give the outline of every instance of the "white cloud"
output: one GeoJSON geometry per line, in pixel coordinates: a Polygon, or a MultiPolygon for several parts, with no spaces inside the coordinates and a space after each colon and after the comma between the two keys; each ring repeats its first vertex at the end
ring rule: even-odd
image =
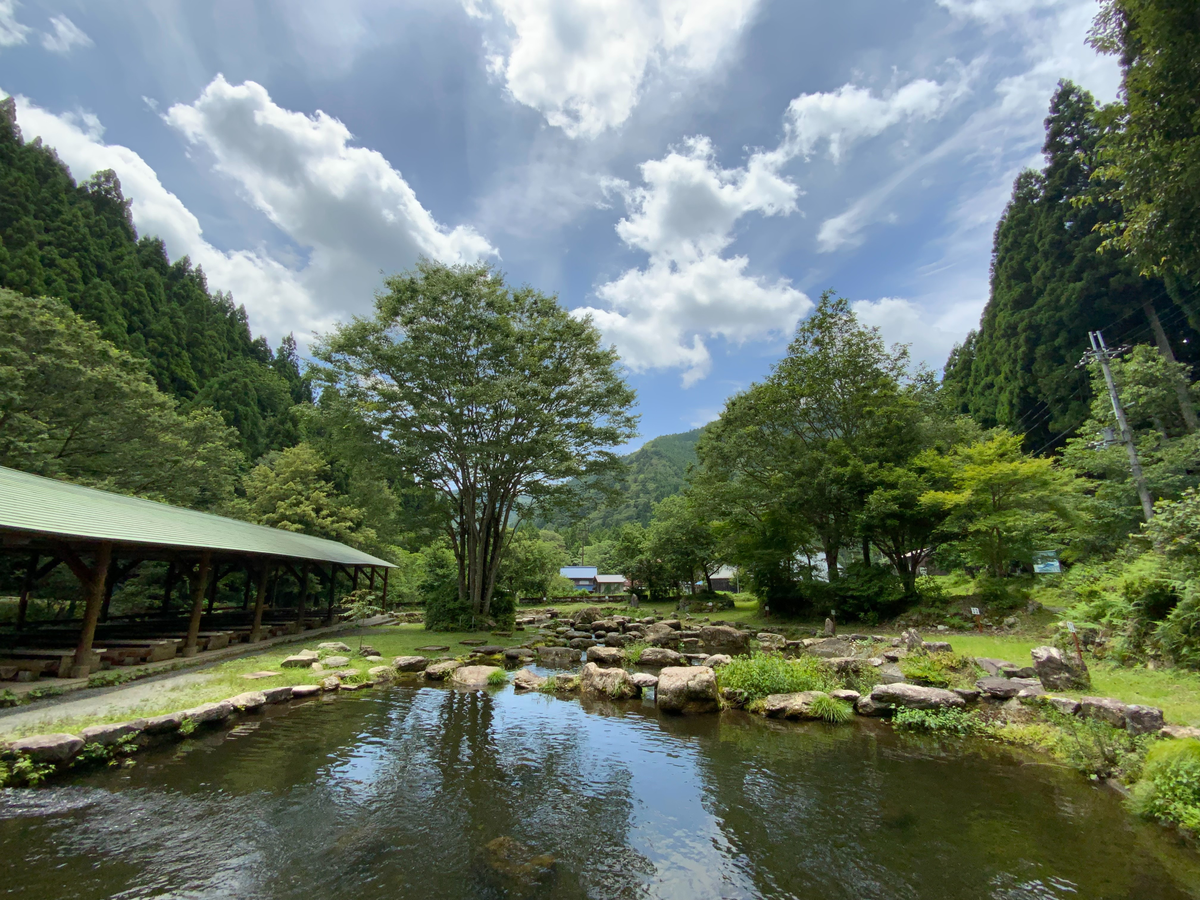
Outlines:
{"type": "Polygon", "coordinates": [[[734,46],[757,8],[757,0],[476,0],[462,0],[469,15],[488,19],[495,11],[508,27],[487,43],[501,48],[490,55],[489,64],[494,74],[503,79],[513,99],[542,113],[548,122],[572,137],[594,137],[625,122],[635,108],[647,77],[653,71],[694,76],[712,71],[734,46]]]}
{"type": "MultiPolygon", "coordinates": [[[[959,342],[972,323],[964,323],[963,308],[959,307],[941,315],[933,314],[907,299],[886,297],[875,301],[863,300],[853,302],[852,307],[861,323],[879,328],[885,340],[890,344],[908,344],[914,361],[925,362],[936,370],[940,370],[954,345],[959,342]]],[[[976,320],[982,309],[982,304],[968,304],[968,315],[976,320]]]]}
{"type": "Polygon", "coordinates": [[[718,336],[737,344],[787,332],[812,305],[807,297],[784,280],[772,281],[747,273],[749,262],[743,255],[725,259],[719,254],[732,243],[734,226],[744,214],[787,215],[795,210],[798,188],[755,154],[742,169],[722,169],[716,162],[711,142],[706,138],[693,138],[661,159],[641,164],[644,187],[615,186],[624,196],[628,214],[616,227],[625,244],[644,251],[651,257],[645,269],[631,269],[596,290],[605,307],[576,309],[577,315],[591,315],[608,340],[617,345],[627,365],[635,371],[680,367],[685,388],[705,376],[712,364],[705,338],[718,336]]]}
{"type": "Polygon", "coordinates": [[[101,142],[102,127],[94,115],[75,113],[55,115],[18,97],[18,121],[27,140],[40,135],[81,179],[100,169],[114,169],[120,179],[139,232],[162,238],[172,259],[187,255],[206,271],[211,287],[232,292],[235,302],[244,303],[255,329],[273,336],[295,330],[302,341],[348,314],[368,312],[381,272],[409,268],[421,253],[443,261],[472,260],[494,252],[488,242],[470,228],[445,229],[435,221],[397,171],[377,152],[348,146],[351,136],[342,123],[319,112],[311,117],[277,107],[262,87],[251,82],[233,87],[218,76],[194,104],[172,106],[166,117],[193,142],[212,151],[218,170],[235,181],[250,201],[308,254],[306,262],[286,266],[262,249],[222,251],[206,241],[198,219],[162,184],[154,170],[133,149],[101,142]]]}
{"type": "Polygon", "coordinates": [[[9,47],[27,43],[27,36],[31,29],[16,20],[16,8],[19,4],[12,0],[0,0],[0,47],[9,47]]]}
{"type": "Polygon", "coordinates": [[[46,50],[64,55],[69,54],[72,48],[78,46],[91,46],[94,41],[65,15],[51,17],[50,23],[53,28],[53,33],[44,33],[42,37],[42,45],[46,50]]]}

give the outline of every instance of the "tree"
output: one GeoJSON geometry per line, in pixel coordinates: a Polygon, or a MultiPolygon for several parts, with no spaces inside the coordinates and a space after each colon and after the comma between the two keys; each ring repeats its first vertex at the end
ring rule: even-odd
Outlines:
{"type": "Polygon", "coordinates": [[[362,511],[351,506],[329,481],[330,471],[328,463],[309,445],[301,444],[284,450],[271,453],[247,475],[244,481],[246,500],[236,507],[246,518],[259,524],[357,545],[374,540],[374,533],[361,527],[362,511]]]}
{"type": "Polygon", "coordinates": [[[1144,273],[1177,273],[1195,278],[1200,276],[1200,71],[1196,64],[1196,49],[1200,44],[1200,18],[1193,0],[1105,0],[1091,34],[1091,43],[1101,52],[1119,56],[1122,71],[1121,102],[1109,109],[1101,153],[1102,167],[1096,174],[1110,186],[1110,197],[1124,209],[1120,221],[1106,229],[1114,246],[1131,253],[1144,273]]]}
{"type": "Polygon", "coordinates": [[[635,395],[618,374],[616,351],[603,347],[591,320],[574,318],[551,297],[527,287],[513,289],[488,265],[447,266],[423,260],[414,270],[385,279],[387,290],[377,298],[375,318],[354,320],[325,337],[314,352],[323,365],[317,375],[357,405],[374,432],[408,474],[439,496],[442,523],[457,560],[460,597],[475,617],[486,620],[518,503],[549,504],[561,499],[571,479],[584,482],[618,471],[620,462],[610,448],[633,437],[635,421],[629,411],[635,395]]]}
{"type": "Polygon", "coordinates": [[[561,537],[552,531],[539,531],[530,527],[519,527],[510,541],[502,563],[499,585],[517,599],[524,597],[547,597],[558,593],[560,569],[569,564],[567,550],[561,537]]]}
{"type": "Polygon", "coordinates": [[[635,522],[621,527],[613,541],[611,556],[618,573],[624,576],[632,586],[634,593],[648,594],[656,599],[668,591],[670,576],[666,566],[652,552],[647,529],[635,522]]]}
{"type": "Polygon", "coordinates": [[[145,363],[101,338],[98,328],[56,300],[26,297],[0,289],[0,465],[125,493],[202,509],[213,508],[231,497],[241,458],[235,449],[237,437],[211,409],[197,409],[185,416],[179,412],[176,401],[160,392],[150,377],[145,363]]]}
{"type": "Polygon", "coordinates": [[[711,578],[721,566],[717,536],[702,504],[689,494],[685,493],[666,498],[655,506],[654,517],[648,531],[648,550],[655,559],[660,560],[673,581],[687,583],[693,593],[697,573],[704,579],[707,589],[711,591],[711,578]]]}
{"type": "Polygon", "coordinates": [[[877,485],[867,498],[861,519],[872,544],[886,557],[898,574],[908,596],[915,596],[919,570],[933,554],[943,539],[944,527],[951,510],[932,493],[941,484],[934,473],[936,455],[922,454],[907,466],[888,467],[878,473],[875,479],[877,485]]]}

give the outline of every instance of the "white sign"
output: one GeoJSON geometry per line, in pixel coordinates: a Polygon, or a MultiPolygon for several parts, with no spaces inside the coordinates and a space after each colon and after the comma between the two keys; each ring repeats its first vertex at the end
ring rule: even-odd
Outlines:
{"type": "Polygon", "coordinates": [[[980,615],[980,611],[978,608],[972,607],[971,608],[971,612],[972,616],[976,616],[976,617],[980,615]]]}
{"type": "Polygon", "coordinates": [[[1076,631],[1075,625],[1071,622],[1065,622],[1068,632],[1073,634],[1077,632],[1076,631]]]}

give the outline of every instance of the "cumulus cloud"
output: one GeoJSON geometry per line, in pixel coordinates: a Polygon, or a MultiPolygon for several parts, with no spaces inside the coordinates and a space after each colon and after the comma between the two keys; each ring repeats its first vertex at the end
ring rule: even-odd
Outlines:
{"type": "Polygon", "coordinates": [[[81,179],[98,170],[112,168],[120,179],[140,233],[160,236],[173,259],[185,255],[204,268],[212,288],[226,290],[246,306],[255,329],[274,335],[294,330],[304,340],[349,312],[368,312],[381,269],[392,272],[411,266],[421,254],[447,262],[470,261],[495,252],[487,241],[467,226],[447,230],[423,207],[402,177],[378,152],[350,146],[351,135],[342,123],[320,112],[312,116],[279,108],[261,86],[250,82],[234,87],[218,76],[193,104],[174,105],[164,117],[193,144],[210,151],[219,172],[233,180],[248,200],[308,254],[302,263],[285,265],[263,249],[220,250],[207,241],[197,218],[164,186],[151,166],[130,148],[102,142],[103,127],[93,115],[80,113],[52,114],[18,96],[18,121],[27,139],[40,135],[81,179]]]}
{"type": "MultiPolygon", "coordinates": [[[[963,335],[973,322],[963,324],[963,308],[956,308],[940,315],[932,313],[906,298],[885,297],[878,300],[862,300],[853,302],[852,307],[859,320],[865,325],[877,327],[888,344],[909,344],[912,358],[940,370],[954,345],[962,340],[963,335]]],[[[983,305],[969,304],[969,317],[976,320],[983,305]]]]}
{"type": "Polygon", "coordinates": [[[91,38],[76,25],[65,15],[53,16],[50,21],[53,31],[44,33],[42,37],[42,45],[46,50],[66,56],[76,46],[90,46],[94,43],[91,38]]]}
{"type": "Polygon", "coordinates": [[[462,0],[468,13],[479,18],[502,19],[505,27],[490,41],[489,67],[505,84],[513,99],[542,113],[547,122],[573,137],[594,137],[625,122],[635,108],[647,77],[653,71],[693,76],[713,70],[737,41],[758,6],[758,0],[611,0],[605,4],[589,0],[462,0]]]}
{"type": "Polygon", "coordinates": [[[784,280],[771,281],[748,273],[748,258],[720,256],[733,240],[733,230],[739,219],[752,211],[771,216],[794,212],[799,188],[768,165],[760,153],[752,156],[745,167],[723,170],[716,161],[712,144],[706,137],[691,138],[659,160],[648,161],[640,167],[644,185],[635,188],[620,182],[612,187],[623,195],[628,214],[615,227],[623,242],[650,255],[645,269],[631,269],[596,290],[605,308],[581,308],[575,313],[590,316],[620,351],[627,365],[637,372],[657,368],[682,368],[685,388],[705,376],[711,368],[711,357],[704,338],[719,336],[737,344],[787,332],[812,305],[807,297],[784,280]]]}
{"type": "Polygon", "coordinates": [[[9,47],[26,43],[28,34],[31,29],[16,20],[16,8],[18,4],[13,0],[0,0],[0,47],[9,47]]]}

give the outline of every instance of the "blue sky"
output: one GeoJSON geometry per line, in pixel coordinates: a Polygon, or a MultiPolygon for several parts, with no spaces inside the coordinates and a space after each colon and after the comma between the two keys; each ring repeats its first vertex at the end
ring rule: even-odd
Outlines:
{"type": "Polygon", "coordinates": [[[1119,72],[1084,43],[1095,0],[578,0],[414,0],[410,2],[25,2],[0,0],[0,91],[16,97],[22,133],[53,145],[78,179],[111,167],[120,177],[140,232],[161,235],[174,259],[186,253],[206,270],[212,288],[230,291],[273,345],[290,330],[303,342],[351,314],[367,314],[383,273],[403,270],[421,254],[448,261],[487,259],[594,319],[620,351],[639,395],[643,439],[693,428],[717,416],[726,397],[764,375],[820,292],[831,287],[855,302],[859,316],[939,370],[950,347],[976,324],[986,298],[992,232],[1019,169],[1038,163],[1046,105],[1058,79],[1070,77],[1107,102],[1115,98],[1119,72]]]}

